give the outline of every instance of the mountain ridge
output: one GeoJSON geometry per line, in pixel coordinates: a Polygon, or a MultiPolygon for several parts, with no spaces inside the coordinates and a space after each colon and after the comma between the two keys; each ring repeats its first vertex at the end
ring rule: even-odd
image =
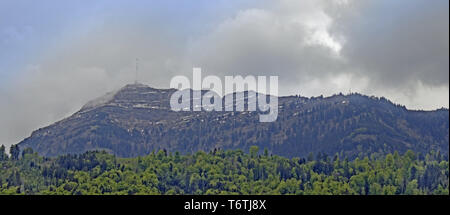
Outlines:
{"type": "Polygon", "coordinates": [[[327,97],[317,97],[285,96],[279,97],[279,117],[275,123],[258,123],[257,112],[205,112],[170,111],[170,94],[176,89],[156,89],[143,84],[129,84],[120,89],[88,102],[78,111],[71,116],[35,131],[30,136],[19,143],[20,148],[31,147],[42,155],[53,156],[61,154],[80,153],[92,150],[104,150],[122,157],[130,157],[149,154],[151,151],[163,149],[185,153],[192,153],[199,150],[208,151],[218,148],[247,150],[252,145],[267,148],[270,152],[291,157],[323,152],[329,154],[339,153],[351,157],[373,152],[384,154],[395,151],[403,152],[408,149],[424,153],[433,150],[448,154],[448,109],[440,109],[432,111],[409,110],[386,99],[355,94],[346,95],[338,94],[327,97]]]}

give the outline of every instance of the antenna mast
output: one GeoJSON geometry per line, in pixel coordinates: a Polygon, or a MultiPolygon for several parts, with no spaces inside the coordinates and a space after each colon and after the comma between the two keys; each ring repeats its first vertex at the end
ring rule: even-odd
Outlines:
{"type": "Polygon", "coordinates": [[[138,66],[139,60],[140,59],[136,58],[136,62],[135,75],[135,84],[139,83],[138,82],[138,66]]]}

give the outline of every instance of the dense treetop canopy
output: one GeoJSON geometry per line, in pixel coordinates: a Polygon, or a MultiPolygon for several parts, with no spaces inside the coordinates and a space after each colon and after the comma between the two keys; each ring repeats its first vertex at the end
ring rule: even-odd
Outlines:
{"type": "Polygon", "coordinates": [[[315,155],[311,154],[305,158],[287,158],[269,154],[267,150],[261,152],[257,146],[252,146],[248,154],[240,150],[200,152],[190,155],[173,154],[163,150],[142,157],[130,158],[119,158],[105,152],[88,152],[77,155],[67,155],[50,158],[42,157],[29,149],[25,149],[19,157],[7,156],[4,151],[0,151],[0,194],[7,194],[135,194],[363,194],[448,194],[449,172],[448,157],[442,156],[438,151],[424,155],[410,151],[400,155],[396,153],[383,156],[376,155],[357,158],[353,160],[319,153],[315,155]]]}

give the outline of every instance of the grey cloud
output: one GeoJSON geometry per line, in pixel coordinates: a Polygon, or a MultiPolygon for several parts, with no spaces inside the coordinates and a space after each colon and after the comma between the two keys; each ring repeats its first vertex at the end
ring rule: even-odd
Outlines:
{"type": "Polygon", "coordinates": [[[202,66],[212,74],[244,74],[263,75],[278,74],[280,79],[281,94],[301,93],[308,96],[320,94],[329,94],[351,90],[373,95],[384,96],[413,109],[432,109],[444,106],[448,107],[449,64],[448,57],[448,1],[379,1],[373,2],[351,1],[294,1],[284,0],[264,8],[243,10],[235,16],[226,20],[213,31],[191,45],[192,62],[202,66]],[[333,52],[330,39],[343,46],[338,55],[333,52]],[[311,44],[308,40],[316,35],[322,36],[322,42],[311,44]],[[431,102],[429,96],[437,97],[431,102]]]}
{"type": "MultiPolygon", "coordinates": [[[[205,68],[207,73],[218,75],[230,75],[234,74],[245,75],[279,75],[280,81],[285,86],[292,86],[280,89],[282,94],[292,93],[291,88],[297,88],[297,92],[301,89],[301,85],[313,79],[331,74],[337,75],[343,71],[344,62],[329,47],[318,44],[312,44],[308,41],[314,34],[315,26],[322,27],[323,20],[303,20],[302,12],[310,14],[314,16],[322,13],[321,9],[309,1],[310,6],[304,8],[301,4],[296,6],[296,13],[291,7],[294,1],[284,1],[284,7],[274,11],[266,9],[251,9],[242,11],[236,16],[225,21],[209,34],[191,44],[190,48],[190,62],[205,68]]],[[[327,17],[318,17],[322,19],[327,17]]]]}
{"type": "MultiPolygon", "coordinates": [[[[181,17],[174,21],[173,14],[153,16],[145,14],[145,9],[134,15],[121,14],[113,16],[105,16],[73,35],[69,32],[56,41],[52,41],[50,48],[37,51],[39,55],[22,68],[16,79],[0,87],[0,145],[16,143],[36,129],[68,116],[90,100],[134,81],[134,58],[140,57],[139,80],[154,87],[166,88],[174,75],[192,75],[192,67],[202,66],[204,75],[279,75],[281,94],[326,95],[350,90],[389,98],[413,108],[433,109],[442,106],[448,107],[448,1],[402,1],[394,4],[390,1],[365,2],[348,0],[348,4],[337,3],[346,1],[280,0],[255,3],[221,13],[222,20],[210,22],[203,27],[203,23],[193,23],[183,27],[181,17]],[[336,51],[338,44],[342,48],[336,51]]],[[[197,17],[195,21],[200,22],[209,17],[197,17]]]]}
{"type": "Polygon", "coordinates": [[[344,35],[347,42],[343,47],[342,53],[350,62],[350,66],[358,68],[365,75],[370,77],[374,87],[381,86],[395,88],[402,88],[414,82],[419,81],[426,85],[443,85],[448,86],[449,72],[449,36],[448,1],[441,1],[378,1],[357,5],[356,10],[348,13],[344,16],[335,19],[334,29],[336,33],[344,35]]]}
{"type": "Polygon", "coordinates": [[[109,92],[135,81],[135,58],[139,56],[139,81],[149,84],[154,87],[167,87],[172,73],[179,70],[176,62],[180,62],[183,54],[182,41],[155,24],[143,29],[144,23],[135,23],[130,20],[126,20],[119,24],[117,20],[110,19],[83,34],[55,42],[51,50],[41,51],[41,56],[34,60],[38,64],[25,65],[18,72],[15,79],[1,86],[0,97],[0,144],[8,145],[19,142],[34,130],[52,123],[68,116],[78,110],[88,101],[109,92]]]}

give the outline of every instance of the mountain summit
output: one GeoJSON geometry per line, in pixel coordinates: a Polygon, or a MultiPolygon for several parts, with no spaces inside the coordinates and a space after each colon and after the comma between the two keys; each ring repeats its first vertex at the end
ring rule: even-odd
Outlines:
{"type": "Polygon", "coordinates": [[[171,152],[191,153],[199,150],[208,151],[216,149],[240,149],[247,151],[253,144],[265,148],[271,153],[292,157],[297,156],[305,156],[311,153],[339,154],[350,157],[362,156],[376,152],[381,154],[411,150],[424,153],[434,150],[448,155],[449,145],[449,109],[442,109],[434,111],[412,111],[382,98],[370,97],[358,94],[308,98],[296,96],[279,97],[279,114],[276,122],[268,123],[259,123],[257,112],[229,112],[185,111],[175,112],[170,109],[170,96],[176,89],[157,89],[141,84],[131,84],[89,102],[71,116],[44,128],[34,131],[31,136],[18,143],[21,148],[30,147],[42,155],[49,156],[72,153],[80,153],[91,150],[104,150],[122,157],[130,157],[148,154],[155,150],[164,149],[171,152]]]}

